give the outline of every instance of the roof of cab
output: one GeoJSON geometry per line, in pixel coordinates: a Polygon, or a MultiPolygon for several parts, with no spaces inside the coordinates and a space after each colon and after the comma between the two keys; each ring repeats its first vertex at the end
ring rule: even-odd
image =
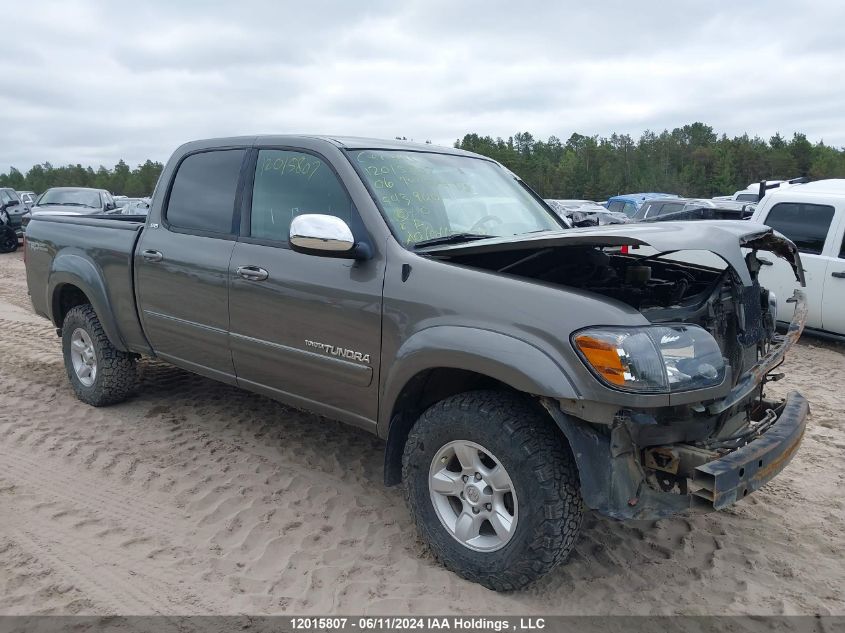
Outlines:
{"type": "Polygon", "coordinates": [[[454,148],[426,143],[418,143],[402,140],[390,140],[360,137],[300,134],[301,135],[266,135],[226,137],[196,140],[184,144],[179,148],[182,152],[219,147],[262,145],[295,145],[305,142],[321,141],[345,150],[371,149],[420,151],[478,157],[482,157],[477,154],[454,148]]]}
{"type": "Polygon", "coordinates": [[[766,195],[770,195],[789,192],[796,193],[794,192],[821,194],[845,195],[845,179],[825,179],[801,184],[792,185],[788,187],[778,188],[768,191],[766,195]]]}

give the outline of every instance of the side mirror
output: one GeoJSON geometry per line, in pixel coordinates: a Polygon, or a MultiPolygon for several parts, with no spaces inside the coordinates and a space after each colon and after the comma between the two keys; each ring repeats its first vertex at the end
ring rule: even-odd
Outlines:
{"type": "Polygon", "coordinates": [[[364,250],[356,246],[353,234],[348,225],[341,219],[334,216],[321,214],[304,214],[294,217],[291,223],[289,234],[289,242],[292,249],[297,252],[314,255],[332,257],[356,259],[366,258],[364,250]]]}

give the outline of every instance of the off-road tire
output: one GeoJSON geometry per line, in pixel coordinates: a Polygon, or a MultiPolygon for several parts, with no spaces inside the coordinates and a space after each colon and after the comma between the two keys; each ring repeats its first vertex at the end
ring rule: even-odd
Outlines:
{"type": "Polygon", "coordinates": [[[92,406],[99,407],[120,403],[133,394],[137,380],[136,358],[132,355],[116,349],[109,340],[93,308],[89,303],[72,308],[67,314],[62,325],[62,345],[65,368],[71,385],[78,399],[92,406]],[[96,355],[97,371],[96,378],[91,386],[82,385],[74,370],[70,352],[71,338],[74,331],[79,328],[85,330],[92,341],[96,355]]]}
{"type": "Polygon", "coordinates": [[[432,406],[419,418],[409,435],[403,455],[403,481],[406,500],[421,537],[436,558],[448,569],[469,580],[498,591],[521,589],[547,573],[566,558],[576,543],[582,520],[582,505],[578,472],[570,449],[550,418],[530,400],[517,394],[495,391],[472,391],[452,396],[432,406]],[[518,519],[513,536],[502,548],[491,552],[474,551],[457,540],[442,524],[435,511],[429,492],[429,474],[432,460],[442,446],[456,440],[472,441],[488,449],[506,469],[514,485],[518,501],[518,519]]]}

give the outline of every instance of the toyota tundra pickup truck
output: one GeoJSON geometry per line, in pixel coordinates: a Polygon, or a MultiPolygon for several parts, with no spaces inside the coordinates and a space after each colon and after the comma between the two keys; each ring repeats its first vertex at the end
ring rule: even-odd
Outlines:
{"type": "Polygon", "coordinates": [[[809,405],[797,391],[778,401],[765,396],[766,384],[802,332],[806,306],[801,288],[792,297],[795,315],[784,334],[775,330],[776,297],[758,284],[760,250],[784,259],[802,283],[801,259],[793,243],[760,224],[736,221],[675,222],[570,228],[518,177],[493,160],[459,150],[400,142],[312,136],[264,136],[191,142],[177,149],[162,173],[147,216],[34,216],[26,232],[27,283],[35,311],[53,322],[60,337],[69,384],[81,400],[93,406],[112,405],[132,396],[139,358],[150,357],[373,432],[385,440],[385,484],[401,484],[420,537],[447,568],[497,591],[521,588],[561,563],[575,545],[585,507],[624,521],[727,507],[766,484],[793,459],[804,432],[809,405]],[[703,249],[718,255],[722,264],[709,267],[661,257],[678,251],[703,249]],[[658,251],[656,255],[636,255],[638,245],[658,251]]]}

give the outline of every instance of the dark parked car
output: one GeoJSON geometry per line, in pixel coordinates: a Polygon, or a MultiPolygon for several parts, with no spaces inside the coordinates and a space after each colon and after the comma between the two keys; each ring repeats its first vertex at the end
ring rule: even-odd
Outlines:
{"type": "MultiPolygon", "coordinates": [[[[78,399],[96,407],[122,402],[136,389],[139,356],[147,356],[365,429],[386,440],[384,480],[401,485],[420,536],[447,568],[495,590],[523,588],[567,558],[577,539],[585,506],[618,519],[652,519],[696,508],[715,510],[731,506],[773,479],[795,455],[805,429],[809,404],[795,391],[782,400],[765,396],[764,383],[802,332],[806,309],[802,291],[795,293],[795,314],[786,336],[776,334],[771,295],[758,284],[759,250],[785,259],[803,284],[803,269],[795,245],[766,226],[743,222],[647,224],[568,228],[518,177],[489,158],[454,149],[398,141],[312,136],[254,136],[193,142],[178,148],[163,170],[145,223],[130,216],[34,217],[27,231],[27,282],[35,312],[50,319],[60,333],[67,377],[78,399]],[[648,245],[662,253],[693,248],[711,250],[725,261],[721,269],[618,251],[622,245],[648,245]]],[[[765,527],[750,520],[747,527],[765,534],[765,527]]]]}
{"type": "Polygon", "coordinates": [[[23,236],[23,227],[29,215],[29,211],[14,189],[8,188],[0,188],[0,206],[8,215],[8,227],[14,230],[18,237],[23,236]]]}
{"type": "Polygon", "coordinates": [[[669,197],[671,198],[658,198],[645,201],[631,219],[636,222],[651,221],[710,219],[748,219],[753,213],[755,205],[748,203],[730,201],[669,197]]]}
{"type": "Polygon", "coordinates": [[[114,199],[108,191],[100,189],[68,187],[53,187],[41,194],[32,208],[33,216],[44,213],[63,215],[81,215],[102,214],[117,208],[114,199]]]}

